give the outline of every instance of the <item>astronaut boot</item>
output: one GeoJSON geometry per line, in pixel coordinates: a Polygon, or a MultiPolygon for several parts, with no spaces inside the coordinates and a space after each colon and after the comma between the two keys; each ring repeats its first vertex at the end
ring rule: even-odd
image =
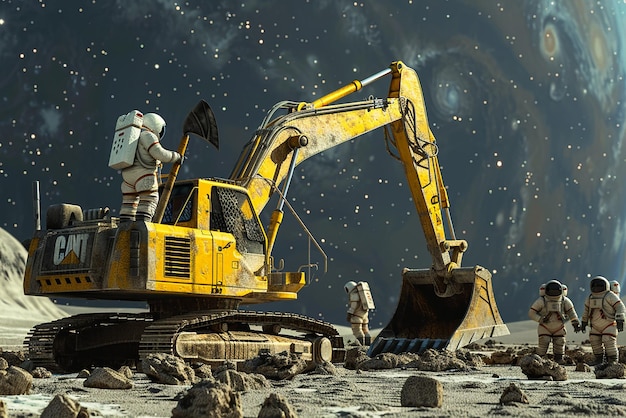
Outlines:
{"type": "Polygon", "coordinates": [[[563,357],[563,354],[554,354],[554,360],[557,364],[561,365],[565,364],[565,361],[563,357]]]}
{"type": "Polygon", "coordinates": [[[607,362],[610,364],[617,364],[617,357],[615,356],[608,356],[607,358],[607,362]]]}
{"type": "Polygon", "coordinates": [[[371,345],[371,336],[370,334],[366,334],[364,338],[364,345],[369,346],[371,345]]]}
{"type": "Polygon", "coordinates": [[[151,222],[153,216],[147,213],[138,211],[136,215],[136,220],[139,221],[147,222],[151,222]]]}
{"type": "Polygon", "coordinates": [[[135,217],[134,216],[125,214],[121,214],[120,217],[120,223],[123,224],[129,223],[134,221],[135,219],[135,217]]]}
{"type": "Polygon", "coordinates": [[[604,355],[602,354],[595,354],[594,356],[594,360],[588,365],[592,366],[596,366],[602,364],[604,360],[604,355]]]}
{"type": "Polygon", "coordinates": [[[358,341],[360,345],[365,345],[365,337],[357,337],[357,341],[358,341]]]}

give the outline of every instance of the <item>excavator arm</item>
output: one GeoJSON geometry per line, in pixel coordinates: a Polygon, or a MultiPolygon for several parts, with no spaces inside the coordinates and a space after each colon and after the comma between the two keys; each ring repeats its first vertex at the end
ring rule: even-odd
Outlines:
{"type": "MultiPolygon", "coordinates": [[[[432,266],[427,269],[404,269],[402,290],[398,307],[392,320],[372,346],[376,351],[422,351],[426,348],[458,347],[481,338],[508,334],[496,306],[491,285],[491,274],[481,267],[461,268],[461,258],[467,247],[467,241],[456,239],[449,211],[449,201],[441,175],[436,140],[430,128],[419,78],[414,70],[397,60],[389,68],[361,81],[355,81],[311,103],[281,102],[274,106],[249,143],[245,146],[229,179],[248,189],[255,210],[260,213],[282,183],[281,200],[285,198],[296,166],[312,156],[381,127],[385,129],[389,150],[402,164],[432,260],[432,266]],[[341,103],[334,102],[389,74],[391,79],[387,98],[341,103]],[[286,111],[285,115],[273,117],[280,110],[286,111]]],[[[281,201],[272,215],[268,231],[268,257],[273,247],[283,215],[281,201]]]]}
{"type": "MultiPolygon", "coordinates": [[[[448,271],[460,264],[461,255],[467,246],[466,242],[446,238],[441,210],[449,208],[447,194],[441,178],[437,155],[438,149],[433,135],[429,128],[420,82],[415,71],[399,62],[393,62],[390,68],[362,81],[356,81],[311,103],[297,103],[281,102],[271,111],[270,116],[281,108],[287,110],[287,114],[263,123],[252,140],[244,148],[230,178],[248,189],[255,208],[259,214],[271,197],[276,187],[284,181],[287,189],[295,167],[312,156],[381,127],[392,131],[389,140],[396,149],[397,158],[401,160],[424,232],[435,270],[445,277],[448,271]],[[331,104],[390,73],[392,78],[387,98],[339,104],[331,104]]],[[[268,233],[271,249],[280,223],[276,210],[268,233]]]]}

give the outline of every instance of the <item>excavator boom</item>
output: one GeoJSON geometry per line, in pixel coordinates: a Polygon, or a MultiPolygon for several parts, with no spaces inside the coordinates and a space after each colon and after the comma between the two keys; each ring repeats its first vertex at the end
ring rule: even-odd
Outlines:
{"type": "MultiPolygon", "coordinates": [[[[429,125],[420,81],[415,71],[399,61],[391,64],[390,68],[361,81],[355,81],[311,103],[297,103],[281,102],[272,110],[251,141],[245,146],[231,175],[231,179],[248,189],[255,209],[261,212],[281,182],[285,183],[285,194],[296,166],[312,156],[381,127],[387,129],[388,139],[402,165],[433,263],[430,268],[419,270],[405,268],[399,305],[391,321],[372,346],[372,352],[404,350],[422,350],[432,347],[454,349],[481,338],[509,334],[497,309],[491,283],[491,274],[483,267],[461,268],[462,255],[467,250],[468,242],[456,238],[450,214],[448,195],[442,179],[438,157],[439,149],[429,125]],[[334,102],[387,75],[392,75],[387,98],[340,104],[334,102]],[[280,108],[287,109],[287,114],[272,119],[273,114],[280,108]]],[[[282,218],[280,206],[273,213],[268,232],[269,248],[273,246],[282,218]]]]}

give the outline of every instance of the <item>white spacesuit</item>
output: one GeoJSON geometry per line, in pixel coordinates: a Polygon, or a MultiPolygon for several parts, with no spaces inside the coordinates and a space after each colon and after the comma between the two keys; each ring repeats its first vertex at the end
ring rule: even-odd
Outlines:
{"type": "Polygon", "coordinates": [[[160,139],[164,136],[166,122],[162,117],[154,113],[143,114],[143,124],[138,142],[133,165],[122,170],[123,181],[121,187],[123,198],[120,213],[120,221],[129,221],[136,220],[151,221],[158,203],[158,189],[157,170],[161,162],[174,163],[181,161],[181,155],[177,152],[167,150],[161,146],[160,139]]]}
{"type": "Polygon", "coordinates": [[[582,317],[582,329],[584,332],[588,324],[590,327],[589,338],[595,359],[594,365],[601,364],[604,360],[606,354],[606,361],[610,363],[617,362],[618,358],[617,337],[619,331],[623,331],[626,307],[617,294],[610,290],[610,285],[607,279],[601,276],[596,276],[591,280],[590,285],[591,294],[586,298],[585,302],[584,313],[582,317]]]}
{"type": "Polygon", "coordinates": [[[369,310],[374,308],[372,299],[368,284],[364,282],[357,283],[353,281],[349,281],[343,286],[348,295],[349,303],[347,314],[347,320],[351,325],[353,334],[359,343],[363,345],[371,345],[371,336],[369,332],[369,321],[368,314],[369,310]]]}
{"type": "Polygon", "coordinates": [[[551,341],[553,345],[554,360],[559,363],[563,363],[563,358],[566,340],[565,337],[566,333],[565,324],[567,320],[570,320],[576,333],[581,330],[578,317],[571,300],[565,296],[566,291],[561,283],[556,280],[552,280],[540,287],[540,296],[531,306],[528,313],[530,319],[538,322],[538,345],[536,353],[541,356],[546,356],[551,341]]]}

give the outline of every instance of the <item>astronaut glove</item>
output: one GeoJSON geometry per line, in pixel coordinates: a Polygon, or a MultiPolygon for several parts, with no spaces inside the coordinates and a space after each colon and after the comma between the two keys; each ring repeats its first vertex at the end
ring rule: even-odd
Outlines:
{"type": "Polygon", "coordinates": [[[586,321],[582,321],[581,327],[581,331],[584,333],[586,330],[586,328],[588,324],[586,321]]]}
{"type": "Polygon", "coordinates": [[[581,327],[579,323],[577,322],[576,322],[572,324],[574,329],[575,333],[577,333],[581,331],[581,327]]]}
{"type": "Polygon", "coordinates": [[[618,332],[622,332],[624,328],[624,321],[622,320],[617,320],[617,328],[618,332]]]}

